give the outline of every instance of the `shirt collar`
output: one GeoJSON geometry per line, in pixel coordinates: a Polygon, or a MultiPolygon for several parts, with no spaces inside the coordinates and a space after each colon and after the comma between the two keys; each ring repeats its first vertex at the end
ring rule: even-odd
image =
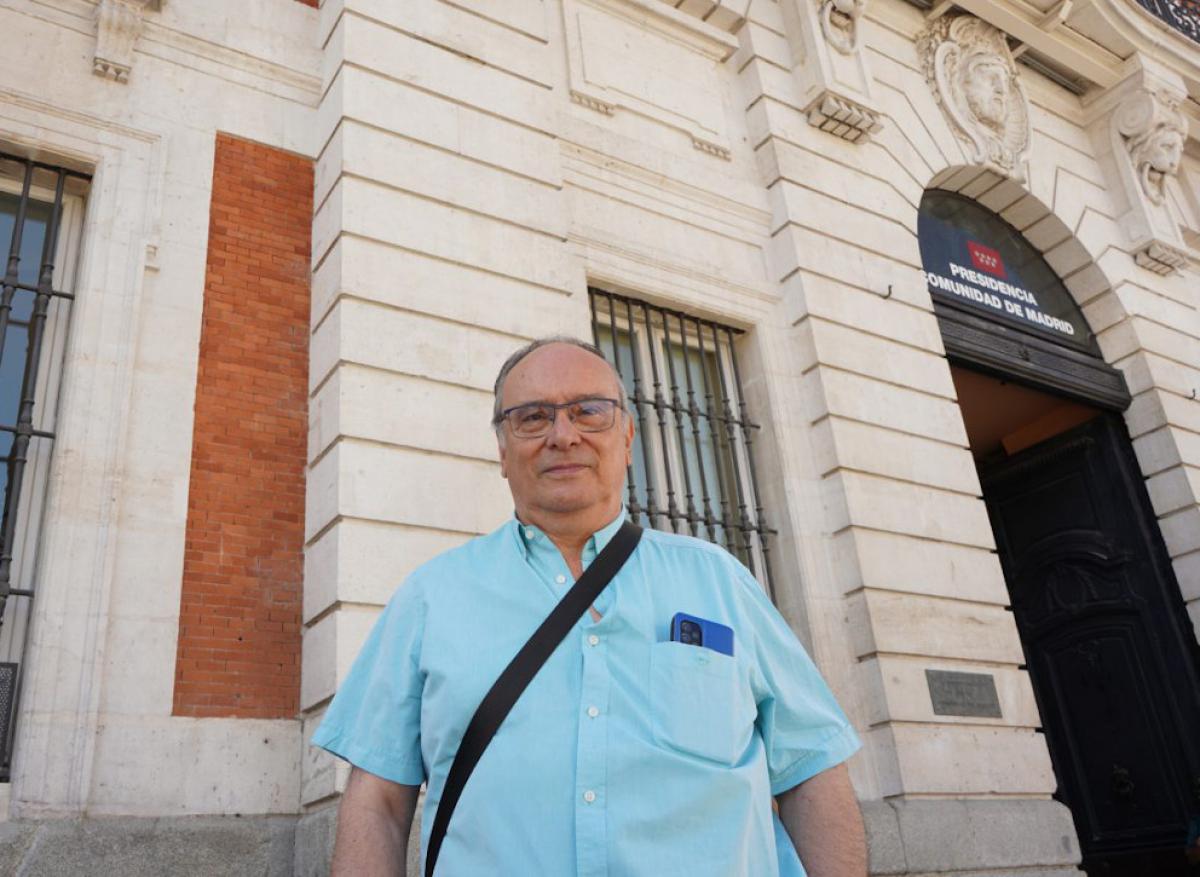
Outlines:
{"type": "MultiPolygon", "coordinates": [[[[626,511],[623,504],[614,519],[593,534],[588,540],[584,547],[582,560],[585,566],[603,550],[625,521],[626,511]]],[[[517,543],[527,559],[535,546],[541,547],[548,546],[554,551],[553,544],[542,530],[535,526],[522,523],[513,511],[512,525],[517,543]]]]}

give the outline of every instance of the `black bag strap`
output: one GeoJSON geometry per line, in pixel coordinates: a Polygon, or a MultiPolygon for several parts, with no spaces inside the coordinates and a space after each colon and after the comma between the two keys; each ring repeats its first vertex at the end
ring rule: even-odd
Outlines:
{"type": "Polygon", "coordinates": [[[432,877],[449,822],[465,785],[492,738],[527,686],[574,625],[624,564],[640,540],[643,529],[627,520],[510,662],[481,701],[467,727],[445,782],[431,832],[425,867],[425,877],[432,877]]]}

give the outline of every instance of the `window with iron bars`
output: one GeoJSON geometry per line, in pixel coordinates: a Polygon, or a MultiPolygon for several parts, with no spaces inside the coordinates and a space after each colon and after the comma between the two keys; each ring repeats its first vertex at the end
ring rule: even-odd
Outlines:
{"type": "Polygon", "coordinates": [[[23,657],[34,595],[34,568],[38,531],[48,476],[72,294],[68,289],[82,225],[82,200],[89,178],[83,174],[0,152],[0,253],[4,256],[0,295],[0,486],[4,500],[0,512],[0,783],[9,780],[23,657]]]}
{"type": "Polygon", "coordinates": [[[773,597],[770,573],[770,536],[759,494],[752,448],[758,425],[749,419],[734,348],[737,329],[592,287],[589,291],[594,341],[616,367],[628,394],[636,426],[632,464],[628,470],[626,503],[631,518],[642,525],[692,535],[722,545],[748,566],[773,597]]]}

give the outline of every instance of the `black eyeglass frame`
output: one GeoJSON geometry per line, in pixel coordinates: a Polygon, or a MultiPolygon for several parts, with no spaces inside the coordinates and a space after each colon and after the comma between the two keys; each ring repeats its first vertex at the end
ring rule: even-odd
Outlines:
{"type": "Polygon", "coordinates": [[[606,397],[587,396],[571,400],[563,403],[531,402],[510,407],[501,411],[494,425],[498,426],[502,423],[507,423],[514,436],[518,438],[538,438],[552,430],[559,410],[566,410],[569,422],[582,433],[600,433],[612,428],[616,422],[616,411],[627,411],[618,399],[606,397]],[[570,415],[570,406],[578,405],[587,402],[606,402],[613,406],[612,419],[607,426],[596,429],[591,429],[580,426],[570,415]],[[534,407],[552,410],[552,417],[548,420],[545,432],[528,435],[520,435],[509,420],[509,415],[516,411],[534,407]]]}

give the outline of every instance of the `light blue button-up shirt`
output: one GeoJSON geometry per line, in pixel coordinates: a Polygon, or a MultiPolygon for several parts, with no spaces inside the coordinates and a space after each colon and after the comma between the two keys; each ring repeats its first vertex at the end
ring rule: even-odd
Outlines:
{"type": "MultiPolygon", "coordinates": [[[[803,648],[748,571],[722,548],[690,537],[646,530],[635,552],[597,600],[600,621],[585,613],[518,700],[465,786],[442,847],[437,872],[444,876],[606,875],[795,877],[805,872],[771,805],[771,798],[849,757],[861,744],[803,648]],[[726,624],[734,630],[734,656],[669,641],[670,621],[677,611],[726,624]]],[[[475,707],[510,660],[574,582],[565,561],[546,535],[515,520],[416,569],[390,600],[313,738],[313,742],[372,774],[403,784],[428,783],[422,830],[423,851],[452,760],[475,707]]],[[[624,521],[623,513],[588,541],[582,560],[586,568],[624,521]]]]}

